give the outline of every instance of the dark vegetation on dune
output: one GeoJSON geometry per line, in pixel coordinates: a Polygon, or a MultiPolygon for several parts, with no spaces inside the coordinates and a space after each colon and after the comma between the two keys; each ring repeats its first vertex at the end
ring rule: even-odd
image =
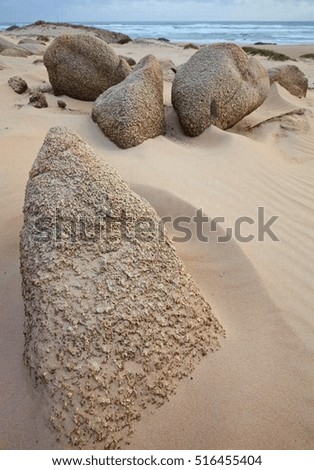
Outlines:
{"type": "Polygon", "coordinates": [[[11,26],[7,28],[6,27],[6,31],[10,31],[8,32],[13,31],[20,28],[18,27],[20,26],[15,25],[13,25],[11,26]]]}
{"type": "Polygon", "coordinates": [[[300,58],[305,59],[313,59],[314,61],[314,53],[306,53],[308,54],[304,54],[300,56],[300,58]]]}
{"type": "Polygon", "coordinates": [[[277,43],[262,42],[258,41],[260,42],[255,42],[254,44],[255,46],[259,45],[257,46],[266,45],[277,45],[277,43]]]}
{"type": "Polygon", "coordinates": [[[242,49],[248,54],[255,55],[259,55],[264,57],[268,57],[269,60],[281,61],[294,60],[296,60],[284,54],[276,52],[272,50],[258,48],[249,46],[246,46],[242,49]]]}
{"type": "Polygon", "coordinates": [[[184,45],[184,49],[193,49],[198,50],[199,48],[200,47],[192,43],[187,43],[189,44],[184,45]]]}

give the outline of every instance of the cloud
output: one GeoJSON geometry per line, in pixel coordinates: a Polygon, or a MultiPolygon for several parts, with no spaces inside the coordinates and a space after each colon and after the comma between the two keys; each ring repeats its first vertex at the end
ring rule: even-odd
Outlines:
{"type": "Polygon", "coordinates": [[[27,0],[0,0],[0,10],[3,21],[18,22],[42,19],[54,21],[133,21],[139,20],[154,21],[166,20],[187,21],[202,20],[206,21],[217,20],[235,21],[239,20],[275,20],[289,20],[293,21],[302,20],[314,20],[314,0],[261,0],[257,1],[247,0],[110,0],[27,0]]]}

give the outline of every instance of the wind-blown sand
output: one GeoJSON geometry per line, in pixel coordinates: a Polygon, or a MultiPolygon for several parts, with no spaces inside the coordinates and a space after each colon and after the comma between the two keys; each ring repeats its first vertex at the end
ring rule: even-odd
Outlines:
{"type": "MultiPolygon", "coordinates": [[[[129,447],[137,449],[265,448],[274,449],[312,448],[314,444],[313,365],[314,354],[313,291],[314,261],[313,185],[314,171],[314,90],[309,90],[307,98],[299,100],[275,83],[268,101],[228,133],[212,127],[196,139],[183,136],[170,103],[171,84],[165,81],[165,98],[168,134],[128,150],[121,150],[105,137],[90,117],[92,104],[62,97],[67,104],[66,111],[57,107],[57,97],[46,93],[49,108],[36,109],[28,105],[28,95],[16,95],[6,83],[11,76],[20,75],[33,88],[49,78],[43,64],[33,65],[35,56],[24,58],[0,57],[0,72],[1,210],[0,244],[1,248],[1,303],[0,356],[1,360],[0,411],[0,449],[57,448],[58,444],[45,419],[41,404],[22,361],[24,308],[21,293],[19,267],[19,233],[21,229],[24,193],[29,171],[47,132],[52,126],[63,125],[75,130],[95,151],[116,168],[138,194],[145,196],[161,215],[192,215],[200,207],[209,217],[224,216],[227,222],[219,227],[220,232],[241,216],[256,217],[258,207],[265,206],[266,216],[280,216],[273,229],[280,241],[273,241],[219,244],[214,240],[207,244],[199,242],[177,243],[178,253],[228,334],[220,351],[203,359],[191,377],[182,380],[175,395],[163,407],[146,409],[136,427],[129,447]]],[[[138,59],[151,52],[160,59],[171,59],[177,66],[187,60],[194,51],[184,49],[179,45],[145,41],[113,46],[117,52],[138,59]]],[[[314,82],[314,61],[295,61],[308,77],[311,87],[314,82]]],[[[309,47],[275,47],[289,56],[309,52],[309,47]]],[[[261,59],[263,64],[270,67],[278,63],[261,59]]]]}

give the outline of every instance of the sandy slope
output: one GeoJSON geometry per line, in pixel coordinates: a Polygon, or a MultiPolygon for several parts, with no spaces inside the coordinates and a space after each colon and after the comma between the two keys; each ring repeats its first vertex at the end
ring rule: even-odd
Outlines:
{"type": "MultiPolygon", "coordinates": [[[[313,302],[313,236],[314,122],[313,118],[314,92],[310,91],[306,100],[297,99],[278,86],[273,87],[271,96],[263,106],[229,133],[212,127],[195,140],[183,136],[172,109],[167,108],[168,136],[148,141],[136,148],[122,151],[105,138],[89,116],[91,105],[65,97],[69,110],[58,109],[56,96],[48,95],[49,109],[37,110],[27,105],[27,97],[17,95],[7,86],[7,79],[14,74],[21,75],[32,87],[40,85],[47,77],[44,65],[32,65],[34,57],[23,59],[1,57],[0,86],[1,113],[0,120],[1,161],[0,170],[2,209],[0,235],[1,257],[1,324],[0,359],[1,369],[0,448],[51,448],[57,446],[41,413],[38,398],[33,391],[21,358],[23,347],[23,307],[20,288],[18,249],[24,191],[30,167],[49,128],[55,125],[66,125],[76,131],[126,178],[136,191],[146,197],[161,215],[194,215],[195,210],[201,208],[209,217],[224,216],[227,222],[218,226],[221,232],[240,216],[256,217],[258,207],[264,206],[267,217],[279,215],[273,229],[280,241],[241,243],[234,240],[226,244],[218,244],[214,238],[207,244],[199,242],[177,243],[177,248],[188,269],[213,307],[215,313],[227,331],[227,338],[220,352],[205,358],[192,376],[182,382],[176,395],[163,408],[148,410],[136,427],[131,448],[312,448],[314,443],[313,376],[314,341],[313,302]]],[[[138,43],[114,47],[137,60],[149,51],[164,59],[172,59],[178,66],[193,53],[172,45],[138,43]]],[[[314,80],[314,64],[299,62],[299,66],[314,80]]],[[[169,105],[170,84],[165,85],[165,103],[169,105]]]]}

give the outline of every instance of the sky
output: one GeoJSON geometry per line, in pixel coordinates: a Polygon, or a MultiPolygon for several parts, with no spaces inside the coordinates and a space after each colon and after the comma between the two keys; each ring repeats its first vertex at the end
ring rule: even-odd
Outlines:
{"type": "Polygon", "coordinates": [[[0,22],[31,22],[41,19],[48,21],[128,21],[174,21],[193,21],[197,20],[210,21],[220,20],[231,21],[278,21],[314,21],[314,0],[0,0],[0,22]]]}

